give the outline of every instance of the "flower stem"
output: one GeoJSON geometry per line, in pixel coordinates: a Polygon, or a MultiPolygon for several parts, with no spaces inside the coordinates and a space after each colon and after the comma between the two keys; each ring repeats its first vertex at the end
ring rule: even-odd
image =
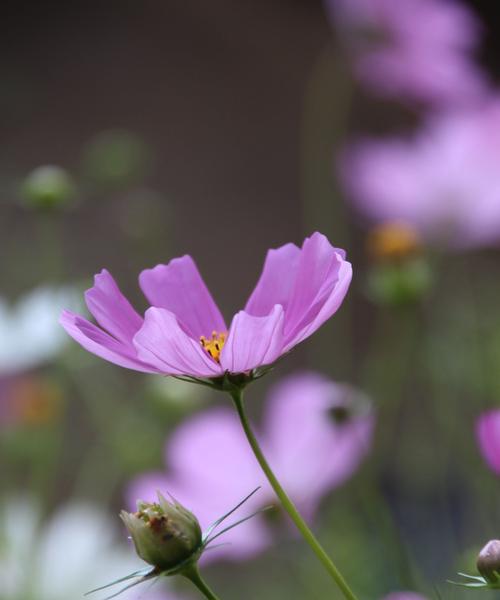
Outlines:
{"type": "Polygon", "coordinates": [[[201,593],[209,600],[221,600],[215,594],[209,587],[203,579],[199,571],[197,564],[194,563],[187,567],[180,573],[185,577],[190,580],[201,593]]]}
{"type": "Polygon", "coordinates": [[[257,460],[284,508],[305,540],[311,548],[337,585],[347,600],[358,600],[339,571],[320,544],[279,482],[267,461],[253,432],[244,408],[242,389],[230,392],[248,441],[252,449],[257,460]]]}

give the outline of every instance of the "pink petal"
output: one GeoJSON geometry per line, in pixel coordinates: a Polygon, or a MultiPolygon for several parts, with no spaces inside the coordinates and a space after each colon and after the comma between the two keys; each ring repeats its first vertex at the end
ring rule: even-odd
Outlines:
{"type": "Polygon", "coordinates": [[[197,341],[187,335],[181,328],[174,314],[163,308],[151,308],[146,311],[144,324],[135,336],[133,341],[139,358],[144,361],[155,366],[161,373],[173,375],[190,375],[196,377],[212,377],[222,375],[221,366],[208,356],[197,341]]]}
{"type": "Polygon", "coordinates": [[[120,366],[140,371],[153,373],[158,372],[156,368],[138,359],[134,347],[117,340],[98,327],[82,317],[66,310],[61,315],[60,322],[69,335],[88,351],[102,358],[120,366]]]}
{"type": "Polygon", "coordinates": [[[351,277],[351,265],[345,261],[345,251],[332,247],[325,236],[317,232],[306,239],[301,249],[292,244],[288,244],[277,249],[268,252],[261,276],[245,307],[247,313],[254,316],[263,316],[268,314],[274,304],[283,306],[285,313],[284,335],[286,351],[310,335],[338,309],[347,291],[351,277]]]}
{"type": "Polygon", "coordinates": [[[478,419],[476,423],[476,437],[483,457],[489,466],[496,474],[500,475],[500,409],[495,409],[483,413],[478,419]]]}
{"type": "Polygon", "coordinates": [[[192,338],[199,339],[202,335],[209,337],[213,331],[222,332],[228,331],[224,320],[219,310],[205,284],[191,256],[186,255],[172,260],[166,265],[158,265],[153,268],[142,271],[139,277],[140,286],[152,306],[166,309],[176,315],[180,324],[192,338]]]}
{"type": "Polygon", "coordinates": [[[290,304],[287,308],[287,328],[289,328],[291,323],[295,322],[301,319],[304,311],[304,307],[308,307],[315,299],[318,293],[331,273],[333,263],[338,262],[336,249],[331,245],[325,236],[316,231],[310,238],[306,238],[301,249],[300,262],[297,269],[297,275],[294,283],[293,294],[290,304]]]}
{"type": "Polygon", "coordinates": [[[284,311],[282,306],[276,304],[268,316],[253,316],[243,311],[238,312],[233,319],[228,336],[220,357],[222,369],[233,373],[240,373],[248,371],[257,367],[272,364],[282,354],[283,348],[284,311]]]}
{"type": "Polygon", "coordinates": [[[103,269],[99,274],[95,275],[93,287],[86,291],[85,296],[88,308],[100,326],[107,331],[118,340],[130,344],[134,335],[138,331],[142,324],[143,320],[120,291],[115,281],[111,275],[107,270],[103,269]]]}
{"type": "Polygon", "coordinates": [[[339,309],[348,291],[352,278],[352,266],[349,262],[341,260],[335,277],[332,273],[332,279],[335,278],[334,282],[328,282],[320,292],[316,301],[305,314],[302,323],[307,324],[302,329],[299,327],[291,330],[287,336],[285,351],[287,351],[297,344],[311,335],[339,309]]]}
{"type": "Polygon", "coordinates": [[[295,244],[290,243],[276,249],[270,249],[267,254],[261,276],[245,307],[246,313],[256,316],[267,316],[275,304],[281,304],[286,311],[297,272],[301,251],[295,244]]]}
{"type": "Polygon", "coordinates": [[[285,335],[286,350],[288,350],[314,332],[329,318],[338,310],[348,289],[352,274],[351,265],[345,261],[343,252],[333,247],[325,236],[316,232],[304,242],[297,274],[289,304],[286,310],[285,335]]]}

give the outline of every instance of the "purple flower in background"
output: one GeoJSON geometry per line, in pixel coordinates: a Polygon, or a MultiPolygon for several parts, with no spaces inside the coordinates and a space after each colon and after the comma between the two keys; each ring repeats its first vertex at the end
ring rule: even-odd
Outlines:
{"type": "Polygon", "coordinates": [[[427,240],[441,245],[462,248],[491,245],[500,241],[500,104],[497,99],[478,110],[453,113],[429,119],[425,127],[411,139],[398,138],[359,141],[346,150],[340,160],[340,172],[348,195],[363,216],[377,223],[400,221],[412,226],[427,240]]]}
{"type": "Polygon", "coordinates": [[[482,454],[489,467],[498,475],[500,475],[500,409],[492,409],[482,414],[478,419],[476,423],[476,438],[482,454]]]}
{"type": "Polygon", "coordinates": [[[94,286],[85,293],[87,305],[97,322],[97,326],[78,315],[68,311],[62,313],[61,322],[67,332],[87,350],[113,363],[139,371],[207,378],[216,378],[228,374],[248,373],[259,367],[269,365],[309,336],[338,310],[348,289],[352,274],[351,264],[346,261],[344,252],[331,246],[326,237],[317,232],[303,242],[302,249],[291,243],[268,251],[262,274],[244,309],[235,315],[229,329],[190,256],[185,256],[143,271],[139,276],[140,287],[151,304],[143,319],[122,294],[111,275],[105,270],[96,276],[94,286]]]}
{"type": "Polygon", "coordinates": [[[342,35],[353,58],[355,74],[364,84],[380,95],[410,99],[414,101],[442,105],[453,103],[463,104],[479,98],[486,88],[485,78],[473,63],[472,54],[480,39],[480,28],[473,14],[462,4],[456,1],[438,0],[326,0],[327,11],[342,35]]]}
{"type": "MultiPolygon", "coordinates": [[[[323,495],[346,480],[355,470],[368,451],[371,441],[374,419],[366,399],[351,387],[334,383],[317,374],[305,374],[289,377],[275,387],[271,395],[258,436],[271,464],[294,500],[309,518],[313,516],[323,495]]],[[[164,452],[169,471],[146,474],[132,482],[128,491],[129,502],[132,507],[137,499],[154,500],[157,490],[170,493],[195,512],[203,528],[208,527],[217,516],[225,512],[258,485],[263,487],[245,505],[249,513],[275,501],[274,493],[265,479],[246,441],[242,438],[238,420],[230,409],[218,408],[197,415],[179,427],[168,441],[164,452]]],[[[230,546],[224,546],[203,556],[239,559],[256,554],[272,543],[272,532],[268,529],[265,517],[257,517],[237,527],[226,534],[230,546]]]]}

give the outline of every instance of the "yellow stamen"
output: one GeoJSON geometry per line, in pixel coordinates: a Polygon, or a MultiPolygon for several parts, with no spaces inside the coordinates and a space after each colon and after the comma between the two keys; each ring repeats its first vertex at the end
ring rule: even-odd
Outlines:
{"type": "Polygon", "coordinates": [[[210,339],[208,339],[204,336],[200,336],[200,344],[209,355],[218,363],[220,362],[220,355],[224,346],[227,336],[227,332],[219,332],[213,331],[210,339]]]}
{"type": "Polygon", "coordinates": [[[389,222],[381,225],[372,230],[368,238],[367,243],[368,250],[374,259],[379,260],[399,260],[415,254],[421,249],[421,244],[419,236],[415,229],[406,223],[402,222],[389,222]]]}

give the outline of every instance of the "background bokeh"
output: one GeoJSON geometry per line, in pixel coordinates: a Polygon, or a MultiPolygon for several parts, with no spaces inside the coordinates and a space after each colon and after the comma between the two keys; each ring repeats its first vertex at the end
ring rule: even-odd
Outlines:
{"type": "MultiPolygon", "coordinates": [[[[341,25],[336,27],[323,2],[310,0],[235,1],[147,0],[136,2],[9,3],[0,21],[0,235],[2,252],[0,322],[0,577],[0,600],[74,599],[86,590],[133,570],[135,558],[116,513],[125,505],[127,484],[141,473],[164,468],[163,448],[168,435],[198,412],[228,400],[202,388],[118,368],[88,354],[66,337],[57,323],[61,307],[79,308],[92,275],[106,266],[141,313],[147,307],[136,283],[139,270],[187,253],[193,256],[225,316],[241,308],[258,277],[267,248],[301,240],[317,229],[347,251],[355,271],[351,290],[339,314],[248,391],[250,415],[258,422],[270,387],[287,375],[306,369],[358,387],[372,400],[377,419],[372,451],[354,475],[324,498],[313,527],[361,598],[377,599],[394,590],[415,590],[430,598],[472,598],[479,594],[447,585],[457,571],[475,572],[475,555],[487,540],[499,536],[498,479],[482,458],[474,435],[477,416],[498,404],[500,396],[499,244],[458,250],[419,243],[426,276],[410,283],[410,294],[398,277],[414,268],[397,258],[394,278],[366,248],[372,224],[359,217],[339,174],[337,158],[351,140],[364,136],[396,136],[418,130],[430,107],[407,98],[383,97],[356,81],[341,25]],[[59,593],[57,565],[68,553],[86,567],[59,593]],[[96,524],[104,539],[87,540],[91,519],[109,524],[109,534],[96,524]],[[60,167],[39,172],[44,164],[60,167]],[[53,525],[65,517],[66,528],[53,525]]],[[[224,599],[339,598],[301,540],[278,535],[276,545],[248,561],[208,563],[205,575],[224,599]]],[[[499,9],[493,2],[466,2],[481,23],[481,42],[473,60],[494,91],[500,67],[499,9]]],[[[129,598],[195,597],[183,582],[174,582],[165,593],[159,585],[135,592],[129,598]]]]}

